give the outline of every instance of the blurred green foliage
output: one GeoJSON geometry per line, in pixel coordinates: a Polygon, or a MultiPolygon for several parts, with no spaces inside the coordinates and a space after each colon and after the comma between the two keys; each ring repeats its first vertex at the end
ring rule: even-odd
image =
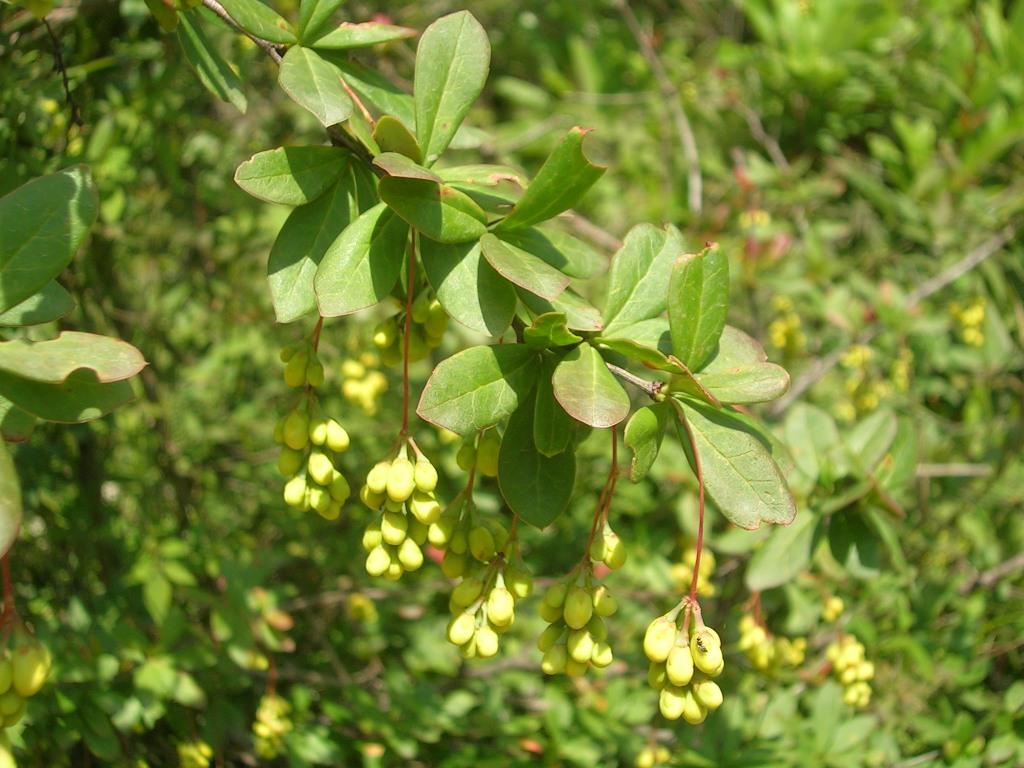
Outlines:
{"type": "MultiPolygon", "coordinates": [[[[377,585],[364,574],[359,538],[365,514],[353,503],[335,524],[297,515],[282,504],[270,433],[287,397],[275,351],[311,329],[274,326],[263,265],[286,211],[256,203],[230,181],[236,165],[265,147],[319,139],[317,125],[274,87],[275,67],[253,44],[222,27],[214,40],[244,76],[249,106],[244,116],[210,99],[140,0],[59,7],[48,17],[62,53],[81,126],[74,125],[46,28],[17,6],[0,5],[0,194],[71,163],[88,162],[101,192],[100,224],[62,281],[79,306],[59,327],[121,336],[141,349],[149,362],[136,402],[91,425],[42,428],[14,453],[25,493],[26,525],[11,560],[21,612],[54,653],[55,673],[12,738],[19,765],[173,765],[180,745],[205,740],[221,765],[257,765],[251,728],[262,696],[275,691],[291,704],[280,765],[624,765],[654,741],[670,746],[671,764],[699,766],[1015,766],[1024,763],[1022,374],[1024,369],[1024,251],[1018,231],[1024,199],[1024,1],[776,0],[646,2],[473,3],[495,50],[489,89],[469,120],[488,131],[483,157],[535,169],[567,127],[583,124],[611,169],[580,210],[606,248],[638,220],[672,221],[698,246],[715,239],[731,258],[739,318],[794,375],[798,398],[763,410],[789,445],[799,436],[797,413],[847,440],[867,423],[899,425],[892,467],[822,467],[815,477],[799,454],[791,481],[812,526],[795,549],[776,532],[743,533],[716,522],[710,545],[719,560],[703,612],[727,642],[726,704],[699,729],[658,720],[639,645],[645,625],[672,603],[672,570],[695,523],[695,485],[679,451],[636,487],[620,482],[614,507],[616,528],[630,546],[630,563],[607,581],[623,606],[611,629],[622,661],[594,680],[542,679],[533,642],[544,622],[525,611],[498,660],[463,663],[444,637],[448,583],[435,568],[399,585],[377,585]],[[870,707],[854,714],[827,673],[823,652],[838,630],[819,616],[833,594],[847,602],[840,624],[864,643],[877,671],[870,707]],[[758,673],[735,648],[754,579],[767,627],[780,636],[809,637],[807,661],[795,669],[758,673]],[[702,186],[699,211],[694,205],[680,116],[694,134],[702,186]],[[856,565],[834,544],[839,526],[868,530],[856,565]],[[769,588],[772,550],[781,563],[803,551],[801,568],[769,588]]],[[[377,317],[368,312],[360,324],[329,322],[321,347],[336,394],[324,402],[356,439],[345,472],[359,478],[387,448],[401,401],[395,374],[375,416],[340,397],[342,361],[362,355],[377,317]]],[[[524,542],[539,578],[557,578],[574,564],[608,463],[606,446],[590,439],[572,514],[524,542]]],[[[347,5],[340,19],[361,21],[378,12],[418,30],[456,5],[388,3],[347,5]]],[[[440,494],[451,499],[461,482],[454,450],[424,424],[415,436],[442,471],[440,494]]],[[[378,51],[378,65],[400,82],[410,74],[413,43],[378,51]]],[[[497,491],[484,488],[478,502],[497,512],[497,491]]]]}

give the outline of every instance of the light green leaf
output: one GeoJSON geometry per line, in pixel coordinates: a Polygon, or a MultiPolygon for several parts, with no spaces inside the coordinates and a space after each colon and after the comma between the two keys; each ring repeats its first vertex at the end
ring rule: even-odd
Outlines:
{"type": "Polygon", "coordinates": [[[296,42],[296,37],[287,21],[280,16],[267,5],[259,0],[221,0],[221,4],[233,19],[245,30],[255,36],[271,42],[290,46],[296,42]]]}
{"type": "Polygon", "coordinates": [[[553,456],[563,452],[570,444],[576,422],[572,418],[559,403],[555,397],[551,380],[559,360],[551,355],[543,355],[543,369],[537,383],[534,416],[534,441],[538,452],[545,456],[553,456]]]}
{"type": "Polygon", "coordinates": [[[235,106],[242,113],[246,112],[247,102],[240,79],[215,49],[195,21],[196,15],[192,13],[178,13],[177,36],[186,58],[204,87],[216,97],[235,106]]]}
{"type": "Polygon", "coordinates": [[[342,122],[350,117],[354,108],[351,98],[342,83],[340,71],[332,64],[321,57],[313,50],[298,45],[288,50],[281,63],[278,78],[279,84],[292,99],[311,113],[326,127],[342,122]]]}
{"type": "Polygon", "coordinates": [[[567,450],[552,456],[545,456],[539,452],[534,441],[534,398],[530,397],[511,417],[503,436],[499,456],[498,482],[502,494],[511,509],[525,522],[538,528],[543,528],[555,521],[565,510],[571,498],[575,481],[576,468],[575,451],[567,450]]]}
{"type": "Polygon", "coordinates": [[[363,102],[367,103],[383,114],[396,116],[408,129],[414,125],[415,117],[412,97],[381,74],[349,59],[349,54],[322,50],[321,55],[335,65],[342,74],[345,81],[363,102]]]}
{"type": "Polygon", "coordinates": [[[131,385],[125,380],[103,383],[98,381],[94,372],[88,369],[80,369],[70,374],[60,385],[34,381],[0,370],[0,394],[33,416],[50,421],[65,423],[80,423],[96,419],[134,398],[131,385]]]}
{"type": "Polygon", "coordinates": [[[308,46],[319,37],[326,33],[331,17],[343,4],[345,0],[301,0],[299,4],[298,33],[298,41],[303,45],[308,46]]]}
{"type": "Polygon", "coordinates": [[[480,238],[483,255],[491,265],[504,277],[522,288],[547,300],[555,300],[565,289],[569,283],[568,277],[539,258],[508,243],[504,243],[489,232],[480,238]]]}
{"type": "Polygon", "coordinates": [[[724,328],[728,305],[729,279],[727,258],[716,248],[707,248],[699,254],[684,256],[677,261],[673,269],[669,286],[668,314],[673,347],[676,356],[694,373],[699,372],[714,351],[724,328]]]}
{"type": "MultiPolygon", "coordinates": [[[[417,164],[422,163],[422,152],[413,133],[397,118],[389,115],[385,115],[378,119],[372,135],[382,153],[396,153],[405,157],[417,164]]],[[[381,166],[391,175],[403,175],[385,166],[381,166]]],[[[420,175],[420,178],[431,178],[437,181],[442,180],[432,173],[430,177],[420,175]]],[[[379,164],[381,157],[377,156],[374,162],[379,164]]]]}
{"type": "MultiPolygon", "coordinates": [[[[728,412],[719,410],[700,402],[688,399],[682,402],[683,413],[692,430],[694,442],[701,464],[706,491],[716,506],[731,523],[748,530],[755,530],[764,522],[788,525],[796,517],[796,506],[780,468],[760,437],[741,421],[728,412]]],[[[679,435],[691,467],[695,468],[695,459],[685,427],[677,421],[679,435]]]]}
{"type": "Polygon", "coordinates": [[[840,436],[835,422],[827,412],[815,406],[805,403],[797,403],[787,412],[784,429],[784,438],[797,468],[812,482],[817,482],[820,478],[825,485],[830,485],[833,479],[829,454],[840,441],[840,436]]]}
{"type": "Polygon", "coordinates": [[[531,228],[501,233],[501,239],[505,242],[510,243],[536,256],[570,277],[586,279],[598,275],[605,269],[606,259],[600,252],[583,241],[557,228],[531,228]]]}
{"type": "Polygon", "coordinates": [[[565,290],[554,300],[550,301],[522,289],[516,289],[519,299],[537,316],[547,313],[554,312],[565,314],[567,320],[567,325],[570,329],[585,332],[597,332],[603,330],[603,321],[598,310],[577,294],[570,289],[565,290]]]}
{"type": "Polygon", "coordinates": [[[333,185],[341,175],[351,168],[351,155],[346,149],[324,146],[297,146],[279,148],[258,153],[237,168],[234,178],[236,183],[247,192],[255,197],[271,202],[297,206],[309,203],[317,198],[333,185]]]}
{"type": "Polygon", "coordinates": [[[133,346],[119,339],[80,332],[64,331],[54,340],[33,342],[23,339],[0,343],[0,370],[28,380],[56,384],[63,382],[74,371],[84,369],[92,370],[100,383],[108,383],[129,378],[143,369],[146,363],[140,352],[133,346]]]}
{"type": "Polygon", "coordinates": [[[0,199],[0,312],[7,312],[36,294],[55,279],[71,261],[97,217],[97,198],[88,167],[74,166],[67,169],[35,179],[19,187],[0,199]]]}
{"type": "Polygon", "coordinates": [[[516,294],[512,286],[497,273],[482,256],[479,242],[448,245],[422,238],[418,242],[423,269],[439,301],[451,317],[472,330],[491,336],[500,336],[509,328],[516,309],[516,294]]]}
{"type": "Polygon", "coordinates": [[[414,97],[416,134],[427,166],[432,165],[449,145],[456,131],[482,90],[488,74],[490,61],[490,47],[485,30],[467,10],[443,17],[429,26],[420,40],[417,50],[414,80],[414,97]]]}
{"type": "Polygon", "coordinates": [[[49,282],[41,290],[0,315],[0,326],[6,326],[11,327],[36,325],[50,322],[64,316],[74,308],[74,303],[69,293],[55,282],[49,282]]]}
{"type": "Polygon", "coordinates": [[[872,471],[882,460],[895,440],[897,431],[897,417],[891,409],[882,408],[866,417],[855,425],[845,439],[845,450],[852,465],[858,469],[858,475],[863,476],[872,471]]]}
{"type": "Polygon", "coordinates": [[[657,457],[666,429],[671,407],[667,402],[661,402],[639,408],[627,422],[624,432],[624,443],[632,449],[634,455],[631,463],[630,480],[635,483],[643,481],[657,457]]]}
{"type": "Polygon", "coordinates": [[[675,227],[668,225],[664,231],[647,224],[635,226],[627,235],[623,246],[612,258],[609,278],[608,299],[605,310],[606,335],[615,336],[617,329],[658,316],[665,311],[667,298],[666,287],[669,283],[675,261],[685,251],[682,237],[675,227]]]}
{"type": "MultiPolygon", "coordinates": [[[[373,159],[373,164],[383,170],[389,176],[427,181],[441,184],[441,178],[435,173],[419,164],[408,156],[397,152],[384,151],[373,159]]],[[[403,126],[400,122],[392,118],[391,124],[395,126],[403,126]]]]}
{"type": "Polygon", "coordinates": [[[455,244],[478,240],[487,230],[485,213],[472,199],[452,187],[427,180],[388,176],[381,179],[378,186],[378,194],[396,213],[426,237],[442,243],[455,244]]]}
{"type": "Polygon", "coordinates": [[[769,538],[760,548],[756,549],[747,568],[745,582],[748,589],[752,592],[760,592],[789,582],[806,569],[810,562],[819,521],[815,515],[806,512],[798,516],[790,525],[773,530],[769,538]]]}
{"type": "Polygon", "coordinates": [[[573,345],[583,340],[583,338],[569,331],[566,322],[566,316],[562,313],[552,312],[538,316],[532,325],[524,329],[523,336],[526,343],[534,348],[543,349],[573,345]]]}
{"type": "Polygon", "coordinates": [[[583,195],[603,174],[606,168],[592,163],[583,155],[582,144],[587,131],[574,126],[544,163],[509,216],[500,223],[495,231],[501,233],[527,227],[552,218],[576,204],[583,195]]]}
{"type": "Polygon", "coordinates": [[[767,362],[767,356],[759,343],[748,334],[726,325],[715,350],[695,380],[721,403],[740,404],[766,402],[781,396],[789,388],[790,376],[782,367],[767,362]]]}
{"type": "Polygon", "coordinates": [[[409,234],[407,225],[390,211],[385,204],[380,203],[362,214],[338,236],[324,255],[314,277],[314,287],[321,316],[334,316],[351,313],[376,304],[389,295],[398,278],[405,255],[409,234]]]}
{"type": "Polygon", "coordinates": [[[361,209],[370,208],[375,198],[372,175],[360,164],[352,164],[339,181],[325,193],[312,202],[297,208],[291,213],[280,231],[271,251],[268,263],[268,280],[273,304],[278,322],[290,322],[316,310],[317,304],[314,283],[315,275],[324,255],[345,229],[360,215],[361,209]]]}
{"type": "Polygon", "coordinates": [[[354,23],[345,22],[314,41],[313,46],[318,49],[328,49],[343,50],[371,46],[395,41],[415,36],[418,32],[413,29],[376,22],[354,23]]]}
{"type": "Polygon", "coordinates": [[[602,335],[591,339],[592,344],[600,348],[609,350],[625,357],[630,360],[641,363],[649,368],[676,374],[685,374],[685,370],[676,362],[672,360],[658,349],[646,346],[625,338],[615,339],[606,338],[602,335]]]}
{"type": "Polygon", "coordinates": [[[595,427],[611,427],[625,419],[629,413],[630,405],[629,396],[608,368],[599,352],[590,345],[584,342],[567,353],[558,365],[552,378],[552,384],[555,397],[568,414],[582,423],[595,427]]]}
{"type": "Polygon", "coordinates": [[[166,620],[170,607],[172,595],[172,586],[168,580],[159,573],[153,573],[143,584],[143,601],[147,610],[152,618],[155,625],[160,626],[166,620]]]}
{"type": "Polygon", "coordinates": [[[464,436],[501,422],[516,410],[532,390],[537,378],[538,366],[537,353],[525,345],[508,344],[504,345],[471,347],[441,362],[435,369],[425,386],[416,412],[426,421],[464,436]]]}
{"type": "Polygon", "coordinates": [[[5,555],[18,536],[23,515],[22,499],[19,481],[16,469],[5,441],[0,438],[0,556],[5,555]]]}

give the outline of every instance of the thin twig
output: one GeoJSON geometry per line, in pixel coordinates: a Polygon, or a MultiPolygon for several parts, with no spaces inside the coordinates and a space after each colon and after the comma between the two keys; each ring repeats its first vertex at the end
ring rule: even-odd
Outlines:
{"type": "Polygon", "coordinates": [[[649,64],[661,90],[665,105],[673,119],[688,168],[688,209],[696,215],[702,212],[702,175],[698,150],[692,127],[684,110],[678,93],[656,51],[651,43],[650,36],[645,33],[627,0],[616,0],[616,5],[640,48],[642,54],[649,64]]]}
{"type": "Polygon", "coordinates": [[[993,469],[989,464],[965,463],[948,463],[946,464],[918,464],[915,471],[915,477],[920,478],[953,477],[986,477],[992,475],[993,469]]]}
{"type": "Polygon", "coordinates": [[[987,588],[1000,581],[1003,577],[1020,570],[1024,569],[1024,553],[1019,553],[1000,564],[984,571],[976,572],[973,577],[964,582],[958,589],[960,595],[966,594],[977,586],[987,588]]]}
{"type": "Polygon", "coordinates": [[[659,394],[664,386],[664,382],[646,380],[616,365],[606,362],[605,364],[609,371],[619,378],[635,386],[640,389],[653,399],[657,398],[659,394]]]}
{"type": "Polygon", "coordinates": [[[232,27],[249,38],[259,47],[265,51],[270,58],[280,65],[283,57],[277,45],[266,40],[258,37],[245,30],[240,24],[233,19],[225,8],[216,0],[203,0],[203,5],[232,27]]]}
{"type": "Polygon", "coordinates": [[[84,125],[81,115],[81,109],[72,94],[66,66],[63,57],[61,43],[47,19],[43,18],[42,22],[46,29],[53,46],[54,68],[60,72],[65,93],[65,100],[71,112],[71,124],[81,127],[84,125]]]}

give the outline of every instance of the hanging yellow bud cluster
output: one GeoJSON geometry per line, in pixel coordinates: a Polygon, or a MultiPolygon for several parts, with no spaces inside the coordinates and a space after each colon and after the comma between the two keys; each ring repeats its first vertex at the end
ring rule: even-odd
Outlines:
{"type": "Polygon", "coordinates": [[[793,301],[787,296],[774,296],[770,304],[776,313],[776,317],[768,326],[768,337],[772,346],[791,356],[797,354],[806,347],[806,337],[801,328],[801,319],[795,311],[793,301]]]}
{"type": "Polygon", "coordinates": [[[208,768],[213,757],[213,751],[209,744],[200,740],[181,743],[177,745],[177,750],[180,768],[208,768]]]}
{"type": "Polygon", "coordinates": [[[838,404],[835,412],[842,420],[851,421],[859,414],[871,413],[879,406],[881,399],[890,393],[889,382],[871,377],[871,362],[874,358],[874,351],[865,345],[855,344],[849,348],[840,359],[840,365],[846,372],[844,387],[850,400],[838,404]]]}
{"type": "Polygon", "coordinates": [[[671,758],[671,754],[667,747],[658,745],[657,747],[649,746],[644,747],[637,756],[634,763],[634,768],[651,768],[668,763],[671,758]]]}
{"type": "Polygon", "coordinates": [[[280,419],[274,430],[274,438],[281,446],[277,466],[282,475],[288,478],[283,492],[286,504],[302,511],[312,509],[329,521],[336,519],[351,493],[349,483],[341,472],[339,455],[349,448],[349,435],[339,422],[325,416],[314,396],[302,400],[280,419]]]}
{"type": "Polygon", "coordinates": [[[49,651],[23,628],[15,630],[13,645],[0,651],[0,728],[9,728],[20,722],[26,712],[26,700],[39,692],[50,672],[52,661],[49,651]]]}
{"type": "MultiPolygon", "coordinates": [[[[426,358],[442,341],[449,324],[448,315],[429,289],[420,291],[412,302],[409,344],[409,363],[417,362],[426,358]]],[[[378,325],[374,330],[373,341],[380,352],[382,362],[389,367],[401,364],[404,351],[404,342],[405,312],[401,311],[378,325]]]]}
{"type": "Polygon", "coordinates": [[[617,570],[625,564],[628,558],[628,551],[625,544],[605,520],[600,534],[594,537],[589,550],[590,559],[594,562],[604,563],[610,570],[617,570]]]}
{"type": "Polygon", "coordinates": [[[293,730],[293,724],[289,716],[291,712],[291,705],[282,697],[275,695],[263,695],[257,710],[255,721],[253,725],[254,747],[256,753],[259,757],[269,760],[276,758],[283,752],[285,736],[293,730]]]}
{"type": "MultiPolygon", "coordinates": [[[[688,543],[684,548],[680,562],[675,564],[671,568],[671,575],[678,592],[688,592],[693,578],[693,570],[696,559],[696,547],[688,543]]],[[[702,596],[714,596],[715,588],[711,581],[716,565],[716,558],[706,545],[702,548],[700,570],[697,581],[697,595],[702,596]]]]}
{"type": "Polygon", "coordinates": [[[844,601],[839,596],[831,596],[825,601],[822,612],[822,619],[828,623],[833,623],[839,618],[845,609],[844,601]]]}
{"type": "Polygon", "coordinates": [[[985,297],[974,297],[964,306],[957,302],[951,303],[948,308],[951,316],[957,320],[960,326],[960,335],[966,345],[979,347],[984,344],[985,337],[982,329],[985,321],[986,301],[985,297]]]}
{"type": "Polygon", "coordinates": [[[498,473],[498,460],[501,443],[501,435],[495,427],[483,431],[472,437],[465,439],[460,447],[456,456],[456,461],[460,469],[469,472],[475,467],[485,477],[496,477],[498,473]]]}
{"type": "Polygon", "coordinates": [[[872,693],[870,683],[875,674],[874,664],[866,660],[864,647],[853,635],[843,635],[826,648],[826,657],[832,665],[833,674],[845,687],[843,699],[845,703],[857,708],[863,708],[868,705],[872,693]]]}
{"type": "Polygon", "coordinates": [[[648,627],[644,640],[644,653],[650,661],[648,684],[660,693],[659,704],[663,717],[673,720],[682,718],[693,725],[704,721],[708,713],[721,706],[724,698],[720,687],[711,679],[720,675],[725,668],[720,637],[716,631],[704,625],[698,607],[690,604],[687,597],[676,609],[654,620],[648,627]],[[690,611],[691,622],[688,633],[684,633],[676,621],[681,610],[690,611]]]}
{"type": "Polygon", "coordinates": [[[741,618],[739,626],[740,630],[739,648],[747,657],[756,670],[766,672],[783,667],[796,667],[801,665],[805,659],[807,644],[806,638],[790,638],[773,635],[749,613],[741,618]]]}
{"type": "Polygon", "coordinates": [[[604,620],[617,612],[617,603],[606,586],[593,584],[592,570],[586,569],[583,575],[578,572],[567,579],[553,584],[546,592],[540,608],[540,615],[549,625],[542,633],[538,641],[538,649],[543,653],[541,668],[546,674],[553,675],[563,672],[570,677],[581,677],[590,667],[607,668],[614,659],[612,648],[608,642],[608,632],[604,620]]]}
{"type": "Polygon", "coordinates": [[[324,367],[320,361],[315,347],[311,341],[307,339],[297,344],[285,346],[280,353],[280,360],[285,363],[284,380],[289,387],[298,388],[308,385],[314,388],[322,386],[325,379],[324,367]]]}
{"type": "Polygon", "coordinates": [[[359,498],[371,510],[380,512],[380,517],[372,521],[365,530],[362,544],[367,553],[366,570],[372,576],[383,576],[390,580],[397,580],[406,572],[415,571],[422,566],[424,559],[422,548],[427,539],[428,527],[441,517],[441,508],[434,494],[438,479],[436,470],[426,457],[421,456],[414,462],[408,458],[408,446],[403,443],[395,460],[378,462],[369,472],[359,498]]]}
{"type": "Polygon", "coordinates": [[[343,380],[341,391],[346,400],[358,406],[369,416],[375,415],[379,409],[381,397],[388,387],[387,377],[378,369],[379,359],[373,353],[363,353],[358,360],[346,359],[342,365],[343,380]]]}

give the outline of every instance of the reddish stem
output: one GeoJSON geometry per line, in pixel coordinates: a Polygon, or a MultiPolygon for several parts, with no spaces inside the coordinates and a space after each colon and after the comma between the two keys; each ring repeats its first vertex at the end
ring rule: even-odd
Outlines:
{"type": "Polygon", "coordinates": [[[0,560],[2,564],[3,594],[3,609],[0,613],[0,627],[4,634],[3,640],[5,641],[9,635],[12,627],[18,620],[18,616],[16,608],[12,582],[10,572],[10,553],[8,550],[0,560]]]}
{"type": "Polygon", "coordinates": [[[611,500],[619,473],[617,457],[617,428],[613,426],[611,430],[612,442],[612,451],[611,466],[608,476],[602,489],[592,523],[591,529],[589,534],[583,561],[589,563],[590,549],[599,527],[607,518],[611,500]]]}
{"type": "Polygon", "coordinates": [[[403,334],[403,401],[401,437],[408,436],[409,381],[409,351],[412,317],[412,308],[414,287],[416,252],[415,253],[416,234],[413,230],[410,242],[406,305],[406,313],[403,334]]]}
{"type": "Polygon", "coordinates": [[[679,408],[679,417],[687,433],[694,459],[694,468],[699,490],[699,509],[698,530],[695,548],[695,557],[689,595],[691,604],[696,605],[697,601],[696,593],[700,569],[700,563],[703,547],[705,512],[705,491],[701,463],[693,432],[683,412],[679,408]]]}

